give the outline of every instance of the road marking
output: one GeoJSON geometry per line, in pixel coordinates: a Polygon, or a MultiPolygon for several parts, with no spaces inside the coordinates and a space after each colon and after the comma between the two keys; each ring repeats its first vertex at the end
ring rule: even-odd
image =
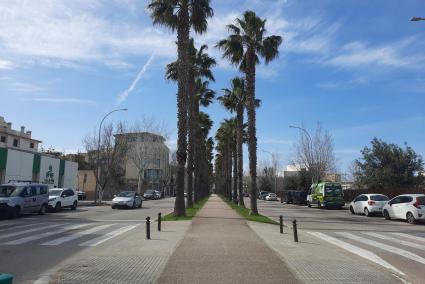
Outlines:
{"type": "Polygon", "coordinates": [[[95,246],[122,234],[133,229],[137,227],[139,225],[132,225],[124,227],[108,233],[103,236],[98,237],[88,241],[80,244],[79,246],[95,246]]]}
{"type": "Polygon", "coordinates": [[[65,224],[52,224],[54,225],[43,226],[26,230],[20,231],[13,233],[2,235],[1,234],[0,239],[3,239],[20,235],[28,233],[36,232],[39,231],[49,229],[63,225],[65,224]]]}
{"type": "Polygon", "coordinates": [[[5,245],[18,245],[32,241],[47,237],[61,233],[71,230],[78,229],[85,226],[90,225],[88,224],[79,224],[77,225],[72,225],[61,228],[54,231],[44,233],[26,237],[12,241],[7,242],[2,244],[5,245]]]}
{"type": "MultiPolygon", "coordinates": [[[[18,228],[20,229],[30,227],[37,225],[39,225],[39,223],[33,223],[31,224],[26,224],[18,225],[8,228],[4,228],[6,229],[1,228],[2,233],[3,232],[7,230],[10,230],[18,228]]],[[[16,224],[15,222],[14,224],[16,224]]],[[[10,225],[12,225],[11,223],[10,225]]]]}
{"type": "Polygon", "coordinates": [[[377,264],[393,271],[399,274],[400,275],[405,275],[405,274],[375,254],[369,251],[364,249],[345,242],[335,238],[319,232],[307,232],[310,234],[339,247],[348,251],[361,257],[369,260],[377,264]]]}
{"type": "Polygon", "coordinates": [[[77,232],[74,234],[67,236],[62,237],[54,240],[43,243],[40,245],[47,245],[54,246],[83,237],[83,236],[91,234],[102,230],[112,226],[116,224],[105,224],[107,225],[103,225],[97,226],[87,230],[79,232],[77,232]]]}
{"type": "Polygon", "coordinates": [[[416,236],[408,235],[410,234],[400,233],[391,233],[391,234],[402,237],[408,238],[414,240],[425,242],[425,238],[416,236]]]}
{"type": "Polygon", "coordinates": [[[367,245],[379,248],[379,249],[387,251],[404,257],[415,261],[420,263],[425,264],[425,259],[420,256],[405,250],[392,246],[381,243],[375,241],[360,237],[350,233],[342,232],[337,232],[335,233],[339,235],[359,242],[367,245]]]}
{"type": "Polygon", "coordinates": [[[425,250],[425,245],[419,244],[414,243],[406,241],[400,239],[396,239],[392,237],[386,236],[385,235],[373,232],[364,232],[362,233],[376,238],[377,238],[385,240],[389,240],[389,241],[397,243],[402,245],[411,247],[416,248],[421,250],[425,250]]]}

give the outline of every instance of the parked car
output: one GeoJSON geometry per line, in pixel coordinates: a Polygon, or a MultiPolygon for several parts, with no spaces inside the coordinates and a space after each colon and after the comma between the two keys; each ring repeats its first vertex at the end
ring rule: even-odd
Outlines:
{"type": "Polygon", "coordinates": [[[310,190],[309,194],[307,196],[307,203],[308,207],[317,206],[319,209],[324,208],[336,208],[341,209],[345,204],[343,194],[342,187],[340,183],[326,182],[322,182],[317,184],[312,184],[310,190]]]}
{"type": "Polygon", "coordinates": [[[277,195],[274,193],[268,193],[265,198],[265,200],[270,201],[277,201],[278,199],[277,200],[277,195]]]}
{"type": "Polygon", "coordinates": [[[121,192],[112,199],[112,206],[111,204],[112,209],[120,208],[124,207],[129,208],[141,208],[142,206],[142,201],[141,197],[137,192],[133,191],[124,191],[122,192],[121,192]]]}
{"type": "Polygon", "coordinates": [[[76,210],[78,203],[78,196],[76,192],[72,189],[66,188],[53,188],[49,190],[49,200],[48,207],[50,210],[54,210],[55,212],[59,211],[63,208],[69,208],[72,210],[76,210]]]}
{"type": "Polygon", "coordinates": [[[85,200],[86,198],[86,193],[81,191],[77,191],[78,199],[79,200],[85,200]]]}
{"type": "Polygon", "coordinates": [[[351,214],[363,214],[368,217],[374,214],[382,214],[383,207],[387,204],[389,199],[386,195],[380,194],[361,194],[354,199],[350,204],[349,211],[350,209],[351,214]]]}
{"type": "Polygon", "coordinates": [[[148,199],[156,199],[155,196],[156,196],[155,191],[156,190],[148,190],[143,194],[143,198],[148,199]]]}
{"type": "Polygon", "coordinates": [[[49,196],[48,186],[44,184],[22,183],[11,183],[0,185],[0,215],[10,216],[14,218],[18,217],[22,213],[33,213],[37,212],[40,214],[44,214],[48,206],[49,196]]]}
{"type": "Polygon", "coordinates": [[[270,192],[264,191],[260,191],[258,195],[258,199],[263,200],[265,200],[265,196],[270,192]]]}
{"type": "Polygon", "coordinates": [[[160,199],[163,198],[163,192],[159,191],[160,190],[155,190],[155,193],[156,199],[160,199]]]}
{"type": "Polygon", "coordinates": [[[408,223],[413,224],[420,220],[422,221],[425,220],[425,194],[406,194],[397,196],[392,199],[385,205],[383,209],[383,214],[386,220],[394,219],[400,219],[407,220],[408,223]]]}

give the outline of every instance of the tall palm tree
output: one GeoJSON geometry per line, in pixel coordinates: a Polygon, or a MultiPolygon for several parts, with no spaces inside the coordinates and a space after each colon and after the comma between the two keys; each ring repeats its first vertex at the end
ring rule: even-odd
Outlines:
{"type": "Polygon", "coordinates": [[[266,64],[276,58],[280,54],[278,49],[283,39],[279,36],[274,35],[266,37],[266,31],[265,27],[266,21],[260,18],[252,11],[246,11],[241,19],[237,17],[235,23],[226,26],[231,34],[225,39],[221,40],[217,45],[223,52],[223,57],[228,59],[233,64],[239,66],[239,68],[245,75],[247,99],[248,127],[248,139],[249,165],[251,180],[251,210],[250,214],[254,215],[258,215],[257,202],[256,198],[257,194],[256,174],[257,158],[256,120],[255,103],[255,91],[256,65],[260,63],[260,57],[264,59],[266,64]]]}
{"type": "Polygon", "coordinates": [[[193,28],[196,33],[204,33],[207,29],[207,19],[213,16],[213,11],[208,0],[152,0],[148,6],[154,24],[162,25],[174,31],[177,31],[177,63],[178,74],[177,78],[178,86],[177,99],[178,119],[177,126],[178,130],[177,153],[177,174],[176,183],[177,191],[174,210],[174,216],[185,216],[184,191],[184,175],[187,153],[187,142],[186,138],[187,132],[186,126],[187,122],[187,101],[185,96],[190,92],[190,80],[189,76],[190,66],[190,57],[189,53],[190,41],[190,29],[193,28]]]}

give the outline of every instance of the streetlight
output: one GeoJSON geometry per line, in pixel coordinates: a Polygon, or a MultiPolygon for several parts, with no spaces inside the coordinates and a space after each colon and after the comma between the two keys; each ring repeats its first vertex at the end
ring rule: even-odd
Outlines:
{"type": "Polygon", "coordinates": [[[425,21],[425,18],[419,17],[413,17],[409,20],[413,22],[420,21],[425,21]]]}
{"type": "MultiPolygon", "coordinates": [[[[290,128],[298,129],[304,132],[307,136],[309,140],[309,155],[313,156],[312,155],[311,152],[313,148],[313,144],[312,139],[310,135],[306,129],[298,126],[289,125],[289,129],[290,128]]],[[[313,182],[313,175],[312,177],[312,184],[313,182]]],[[[310,158],[312,158],[311,156],[310,158]]]]}
{"type": "Polygon", "coordinates": [[[95,195],[94,199],[95,197],[94,203],[97,203],[98,184],[99,174],[99,169],[100,151],[100,138],[102,125],[105,119],[111,114],[118,111],[125,111],[129,110],[126,108],[122,108],[124,109],[116,109],[106,114],[101,121],[99,128],[98,139],[97,155],[96,168],[96,180],[95,195]]]}
{"type": "MultiPolygon", "coordinates": [[[[274,166],[274,172],[275,170],[274,176],[275,190],[274,190],[276,194],[277,190],[277,162],[274,166]]],[[[263,150],[261,151],[267,153],[271,155],[272,161],[273,163],[274,156],[273,158],[273,153],[270,152],[265,150],[263,150]]]]}

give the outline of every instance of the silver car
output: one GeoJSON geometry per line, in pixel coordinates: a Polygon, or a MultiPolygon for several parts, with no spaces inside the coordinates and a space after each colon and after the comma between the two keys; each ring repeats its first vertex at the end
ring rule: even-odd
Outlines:
{"type": "Polygon", "coordinates": [[[7,184],[0,185],[0,216],[4,215],[8,215],[14,218],[18,217],[21,213],[35,213],[44,214],[46,210],[48,205],[49,197],[48,186],[44,184],[18,183],[11,183],[7,184]]]}
{"type": "Polygon", "coordinates": [[[112,206],[111,204],[112,209],[121,208],[125,207],[128,208],[140,208],[142,205],[142,201],[141,197],[137,192],[133,191],[124,191],[122,192],[121,192],[112,199],[112,206]]]}

